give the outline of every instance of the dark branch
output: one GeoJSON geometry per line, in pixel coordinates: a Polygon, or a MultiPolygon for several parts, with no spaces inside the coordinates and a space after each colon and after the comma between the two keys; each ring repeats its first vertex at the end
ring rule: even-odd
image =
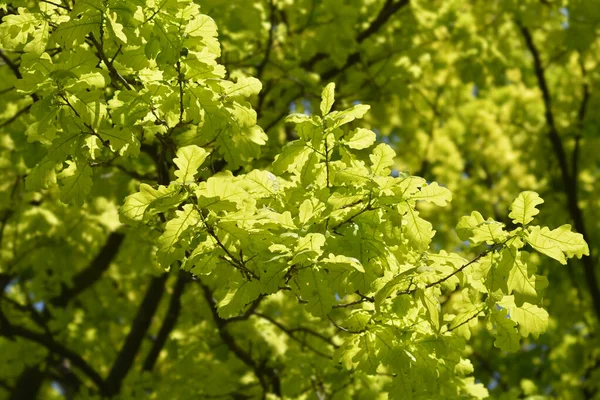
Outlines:
{"type": "Polygon", "coordinates": [[[270,24],[267,42],[266,44],[265,53],[263,58],[261,62],[257,67],[256,78],[261,79],[265,68],[269,60],[271,50],[273,42],[274,36],[274,32],[276,20],[276,16],[275,14],[276,8],[273,0],[270,0],[270,24]]]}
{"type": "Polygon", "coordinates": [[[7,56],[6,56],[2,50],[0,50],[0,59],[2,59],[7,66],[11,69],[13,73],[18,79],[22,79],[22,75],[17,65],[7,56]]]}
{"type": "Polygon", "coordinates": [[[298,340],[293,333],[298,332],[302,332],[320,339],[329,345],[336,349],[341,346],[336,345],[331,339],[321,333],[308,328],[302,326],[297,328],[288,328],[273,318],[261,313],[254,313],[256,316],[268,321],[283,331],[295,340],[298,340]]]}
{"type": "MultiPolygon", "coordinates": [[[[270,24],[267,42],[264,56],[261,62],[257,67],[256,78],[261,79],[264,72],[266,66],[269,60],[273,44],[275,24],[276,24],[276,17],[275,13],[276,9],[274,2],[274,0],[270,0],[270,24]]],[[[270,90],[271,86],[267,86],[258,94],[257,111],[258,118],[260,118],[262,111],[262,107],[265,99],[270,90]]]]}
{"type": "Polygon", "coordinates": [[[111,369],[106,382],[105,396],[113,396],[119,393],[122,382],[129,371],[137,354],[159,304],[165,289],[165,282],[169,274],[165,273],[158,277],[152,278],[127,337],[111,369]]]}
{"type": "MultiPolygon", "coordinates": [[[[37,333],[26,328],[16,325],[10,325],[9,329],[11,334],[39,344],[47,348],[50,352],[70,360],[70,362],[88,376],[96,385],[100,390],[104,390],[104,382],[98,373],[77,353],[71,350],[54,340],[53,338],[43,334],[37,333]]],[[[2,328],[0,332],[1,336],[7,336],[6,328],[2,328]]]]}
{"type": "Polygon", "coordinates": [[[189,281],[190,277],[188,273],[183,271],[180,271],[172,293],[167,311],[162,325],[151,349],[146,357],[142,368],[147,371],[152,371],[160,353],[166,342],[171,332],[174,328],[179,317],[181,309],[181,295],[182,297],[186,285],[189,281]]]}
{"type": "Polygon", "coordinates": [[[584,62],[582,59],[583,55],[580,54],[580,67],[583,81],[582,90],[582,100],[578,111],[577,122],[577,127],[578,131],[575,138],[575,144],[572,159],[572,175],[577,180],[579,167],[580,142],[583,134],[588,102],[589,104],[590,94],[589,85],[587,81],[587,74],[585,68],[584,62]]]}
{"type": "Polygon", "coordinates": [[[103,50],[102,46],[97,40],[94,35],[90,33],[89,38],[92,43],[96,49],[98,57],[104,62],[108,69],[112,78],[116,80],[122,84],[127,90],[132,90],[131,85],[127,81],[115,68],[113,64],[106,56],[103,50]]]}
{"type": "Polygon", "coordinates": [[[30,110],[32,105],[30,104],[17,112],[17,113],[7,120],[0,124],[0,128],[3,128],[9,125],[15,121],[22,115],[26,113],[30,110]]]}
{"type": "Polygon", "coordinates": [[[359,34],[356,39],[358,43],[361,43],[368,38],[377,32],[389,19],[392,16],[398,11],[408,4],[410,0],[401,0],[395,3],[391,0],[387,0],[386,3],[377,16],[371,23],[367,29],[359,34]]]}
{"type": "MultiPolygon", "coordinates": [[[[397,2],[393,2],[393,0],[386,0],[386,2],[376,17],[365,30],[361,32],[356,36],[356,40],[359,44],[380,30],[387,21],[397,12],[405,6],[409,4],[409,0],[401,0],[397,2]]],[[[306,69],[312,69],[316,63],[328,57],[328,54],[324,53],[317,53],[310,59],[302,64],[302,67],[306,69]]],[[[356,59],[352,64],[359,62],[356,59]]],[[[351,56],[356,57],[356,53],[351,56]]]]}
{"type": "MultiPolygon", "coordinates": [[[[587,243],[591,243],[590,238],[586,230],[582,211],[578,203],[578,176],[570,174],[566,153],[555,123],[552,107],[550,92],[546,81],[539,51],[535,45],[531,34],[527,27],[517,21],[517,24],[523,36],[525,43],[533,58],[534,64],[534,70],[542,96],[545,109],[545,118],[548,129],[548,137],[552,145],[553,150],[559,164],[563,187],[567,200],[567,206],[576,230],[581,234],[587,243]]],[[[596,274],[594,260],[591,245],[590,247],[590,255],[582,258],[584,273],[596,316],[600,320],[600,291],[596,274]]],[[[581,115],[585,116],[585,107],[581,115]]]]}
{"type": "Polygon", "coordinates": [[[255,375],[259,381],[263,389],[264,393],[271,392],[281,397],[281,388],[280,379],[277,372],[273,369],[268,367],[265,363],[260,363],[254,360],[249,352],[241,348],[227,329],[228,320],[221,318],[217,311],[216,302],[209,288],[199,280],[198,281],[203,291],[204,297],[207,303],[221,339],[227,346],[233,354],[245,364],[252,369],[255,375]],[[269,389],[269,383],[267,378],[270,382],[271,389],[269,389]]]}
{"type": "Polygon", "coordinates": [[[109,235],[105,244],[93,261],[83,270],[78,273],[73,279],[73,284],[70,288],[64,287],[61,294],[50,301],[51,304],[58,307],[65,307],[69,301],[96,283],[96,282],[108,268],[113,259],[116,257],[124,238],[122,233],[114,232],[109,235]]]}
{"type": "Polygon", "coordinates": [[[225,320],[227,324],[228,323],[243,321],[247,320],[250,316],[256,314],[256,310],[260,304],[261,302],[267,295],[263,294],[262,294],[252,302],[244,313],[241,315],[229,318],[225,320]]]}
{"type": "MultiPolygon", "coordinates": [[[[6,56],[2,50],[0,50],[0,57],[4,62],[12,71],[17,78],[18,79],[22,79],[22,75],[18,67],[11,59],[6,56]]],[[[34,102],[39,100],[39,97],[34,93],[30,95],[34,102]]]]}
{"type": "Polygon", "coordinates": [[[451,273],[427,285],[426,284],[426,289],[432,287],[444,282],[453,276],[461,272],[466,268],[476,262],[490,253],[496,250],[494,246],[493,248],[486,250],[470,261],[466,263],[451,273]]]}
{"type": "Polygon", "coordinates": [[[447,332],[450,332],[466,324],[477,317],[481,312],[483,310],[476,310],[478,311],[468,318],[457,325],[448,328],[447,332]]]}
{"type": "Polygon", "coordinates": [[[41,365],[33,365],[35,366],[26,367],[24,371],[19,376],[11,393],[10,400],[33,399],[38,398],[38,395],[45,377],[45,371],[41,370],[41,365]]]}

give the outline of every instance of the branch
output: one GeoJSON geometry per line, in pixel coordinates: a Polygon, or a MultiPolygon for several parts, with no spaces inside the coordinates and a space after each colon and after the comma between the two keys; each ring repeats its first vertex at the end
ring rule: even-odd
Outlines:
{"type": "Polygon", "coordinates": [[[281,398],[281,388],[280,379],[276,370],[267,367],[265,363],[258,363],[252,358],[251,354],[240,347],[226,328],[227,320],[220,317],[217,311],[216,302],[209,288],[198,280],[203,292],[204,297],[208,305],[219,334],[221,340],[225,343],[232,353],[245,364],[252,369],[256,377],[259,381],[265,393],[272,392],[281,398]],[[271,385],[271,391],[269,389],[269,384],[265,378],[269,378],[271,385]]]}
{"type": "Polygon", "coordinates": [[[0,387],[10,392],[12,390],[11,388],[5,380],[0,380],[0,387]]]}
{"type": "Polygon", "coordinates": [[[66,9],[64,10],[70,11],[70,8],[64,5],[60,4],[47,0],[38,0],[41,2],[53,5],[59,8],[66,9]]]}
{"type": "Polygon", "coordinates": [[[264,294],[261,294],[252,302],[250,304],[247,310],[241,315],[229,318],[225,320],[227,324],[228,323],[243,321],[247,320],[251,315],[255,315],[256,314],[256,310],[260,304],[263,299],[268,295],[264,294]]]}
{"type": "MultiPolygon", "coordinates": [[[[565,151],[559,134],[556,126],[552,109],[550,92],[545,77],[539,52],[528,29],[517,20],[517,24],[523,36],[525,43],[533,58],[534,64],[534,71],[537,78],[539,88],[542,94],[545,110],[545,118],[548,129],[548,136],[554,152],[559,164],[564,191],[567,198],[567,204],[570,215],[574,223],[575,228],[583,237],[587,243],[591,243],[590,237],[587,233],[582,212],[578,202],[578,188],[577,175],[570,175],[565,151]]],[[[596,316],[600,320],[600,291],[596,274],[594,260],[591,245],[590,247],[590,255],[582,259],[586,281],[596,316]]],[[[585,106],[582,115],[585,116],[585,106]]]]}
{"type": "Polygon", "coordinates": [[[311,346],[306,343],[306,341],[302,341],[294,335],[295,332],[304,332],[305,334],[309,334],[315,337],[320,339],[329,345],[335,348],[339,348],[339,346],[334,344],[331,339],[321,334],[310,329],[304,327],[294,328],[288,328],[273,318],[267,315],[260,313],[254,313],[254,315],[263,319],[269,322],[288,335],[292,339],[305,346],[317,354],[325,358],[332,359],[331,356],[323,353],[311,346]]]}
{"type": "MultiPolygon", "coordinates": [[[[11,59],[6,56],[2,50],[0,50],[0,57],[4,62],[12,71],[17,78],[18,79],[23,79],[21,72],[20,72],[18,67],[11,59]]],[[[34,93],[29,96],[34,100],[34,102],[39,100],[39,97],[34,93]]]]}
{"type": "Polygon", "coordinates": [[[11,69],[13,73],[18,79],[22,79],[22,75],[17,65],[7,56],[6,56],[2,50],[0,50],[0,59],[2,59],[7,66],[11,69]]]}
{"type": "Polygon", "coordinates": [[[394,14],[405,6],[409,4],[409,0],[400,0],[395,3],[391,0],[387,0],[386,3],[377,16],[371,23],[369,27],[364,31],[359,34],[356,39],[358,43],[361,43],[368,38],[377,32],[389,19],[394,14]]]}
{"type": "Polygon", "coordinates": [[[179,123],[181,124],[183,123],[184,105],[184,95],[183,84],[184,76],[181,71],[181,65],[179,59],[176,63],[177,77],[179,92],[179,123]]]}
{"type": "Polygon", "coordinates": [[[37,399],[46,374],[40,367],[40,365],[35,365],[33,366],[26,367],[17,380],[11,393],[10,400],[31,399],[37,399]]]}
{"type": "Polygon", "coordinates": [[[335,67],[321,74],[321,81],[328,81],[339,74],[356,64],[361,60],[360,52],[355,52],[350,55],[347,59],[345,64],[342,67],[338,68],[335,67]]]}
{"type": "Polygon", "coordinates": [[[352,307],[352,306],[361,304],[365,302],[369,302],[374,303],[375,299],[373,297],[367,296],[362,295],[359,291],[354,292],[361,297],[360,298],[359,300],[353,301],[349,303],[341,304],[334,305],[333,308],[343,308],[352,307]]]}
{"type": "MultiPolygon", "coordinates": [[[[496,247],[493,247],[481,253],[476,257],[451,273],[425,286],[425,288],[429,288],[437,285],[444,282],[458,273],[462,271],[469,266],[476,262],[480,259],[486,256],[490,253],[496,250],[496,247]]],[[[414,291],[417,289],[413,290],[414,291]]]]}
{"type": "Polygon", "coordinates": [[[480,314],[483,309],[479,309],[476,313],[467,319],[463,321],[457,325],[450,328],[447,328],[449,329],[445,332],[450,332],[464,325],[474,319],[480,314]]]}
{"type": "Polygon", "coordinates": [[[339,330],[347,333],[358,334],[365,332],[366,332],[366,329],[364,329],[357,331],[352,330],[341,326],[335,322],[331,316],[327,315],[327,317],[334,326],[339,330]]]}
{"type": "MultiPolygon", "coordinates": [[[[73,365],[77,367],[91,379],[101,391],[104,390],[104,382],[100,376],[80,355],[57,342],[53,338],[30,330],[20,326],[11,324],[10,328],[10,333],[14,335],[42,345],[51,352],[69,360],[73,365]]],[[[0,332],[1,336],[7,336],[7,329],[3,328],[0,332]]]]}
{"type": "Polygon", "coordinates": [[[143,366],[143,370],[148,371],[152,371],[160,353],[166,342],[171,332],[174,328],[179,317],[181,309],[181,295],[182,297],[186,285],[189,281],[190,277],[188,273],[180,271],[172,293],[167,311],[162,325],[151,349],[146,357],[143,366]]]}
{"type": "Polygon", "coordinates": [[[66,307],[69,301],[96,283],[96,282],[108,268],[118,252],[125,236],[122,233],[114,232],[108,236],[106,243],[88,267],[78,273],[73,279],[73,285],[68,289],[65,285],[60,295],[50,300],[51,304],[57,307],[66,307]]]}
{"type": "MultiPolygon", "coordinates": [[[[276,21],[275,13],[276,9],[274,2],[274,0],[270,0],[270,25],[266,47],[264,56],[261,62],[257,68],[256,77],[261,80],[265,68],[269,60],[273,44],[274,36],[274,29],[276,21]]],[[[262,115],[262,107],[265,99],[267,95],[271,89],[271,85],[267,84],[260,92],[258,95],[257,107],[256,108],[257,114],[257,118],[260,118],[262,115]]]]}
{"type": "Polygon", "coordinates": [[[29,105],[18,111],[17,113],[7,120],[0,124],[0,129],[5,127],[9,125],[18,119],[23,114],[28,112],[31,108],[32,104],[29,104],[29,105]]]}
{"type": "Polygon", "coordinates": [[[590,97],[589,85],[587,81],[587,74],[585,68],[584,62],[582,59],[582,55],[580,54],[579,62],[583,81],[582,90],[582,99],[577,117],[577,128],[579,131],[575,138],[575,144],[572,159],[572,176],[577,180],[579,165],[580,142],[583,134],[583,131],[587,109],[587,107],[590,97]]]}
{"type": "Polygon", "coordinates": [[[92,33],[90,33],[89,38],[92,43],[96,49],[99,58],[104,62],[107,67],[109,71],[111,76],[118,81],[128,90],[132,90],[131,85],[127,81],[115,68],[113,64],[105,55],[101,44],[100,44],[92,33]]]}
{"type": "Polygon", "coordinates": [[[160,276],[152,278],[149,285],[143,300],[139,308],[128,335],[114,363],[106,380],[106,386],[104,394],[110,397],[118,394],[123,380],[126,376],[131,367],[157,309],[165,289],[165,282],[169,274],[165,273],[160,276]]]}
{"type": "Polygon", "coordinates": [[[134,170],[130,170],[122,165],[118,164],[109,163],[107,164],[103,164],[91,165],[94,167],[113,167],[117,169],[127,175],[141,182],[146,181],[150,181],[154,182],[157,181],[158,177],[148,173],[144,174],[138,172],[134,170]]]}
{"type": "MultiPolygon", "coordinates": [[[[359,44],[377,32],[394,14],[405,6],[409,4],[409,0],[400,0],[396,3],[391,0],[386,0],[386,2],[376,17],[365,30],[361,32],[356,36],[356,40],[359,44]]],[[[306,69],[312,69],[316,63],[328,57],[328,53],[317,53],[309,60],[301,64],[302,67],[306,69]]],[[[352,56],[356,57],[355,52],[352,56]]],[[[357,60],[351,64],[353,64],[359,60],[357,60]]]]}
{"type": "Polygon", "coordinates": [[[276,8],[275,7],[274,0],[270,0],[270,25],[266,47],[265,54],[261,62],[257,67],[256,78],[261,80],[265,68],[269,60],[271,50],[273,42],[274,35],[275,19],[275,12],[276,8]]]}

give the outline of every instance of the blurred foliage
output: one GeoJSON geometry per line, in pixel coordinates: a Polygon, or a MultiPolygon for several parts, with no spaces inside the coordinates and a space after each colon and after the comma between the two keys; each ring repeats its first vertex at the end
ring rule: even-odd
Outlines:
{"type": "Polygon", "coordinates": [[[441,1],[437,0],[204,0],[83,0],[21,1],[0,2],[0,327],[0,398],[211,398],[386,399],[484,397],[503,399],[600,399],[599,290],[600,202],[596,183],[600,170],[600,39],[600,0],[441,1]]]}

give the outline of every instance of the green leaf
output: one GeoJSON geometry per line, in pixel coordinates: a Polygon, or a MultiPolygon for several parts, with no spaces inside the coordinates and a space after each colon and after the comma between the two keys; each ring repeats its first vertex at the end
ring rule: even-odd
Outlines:
{"type": "Polygon", "coordinates": [[[570,224],[565,224],[551,231],[546,227],[541,228],[538,226],[531,227],[525,240],[536,250],[558,261],[562,264],[566,264],[566,258],[571,258],[575,256],[580,259],[583,255],[589,256],[589,249],[587,244],[580,233],[572,233],[570,224]]]}
{"type": "Polygon", "coordinates": [[[369,147],[375,143],[376,139],[376,135],[373,131],[366,129],[361,128],[357,128],[348,138],[340,142],[353,149],[364,149],[369,147]]]}
{"type": "Polygon", "coordinates": [[[83,165],[72,162],[70,167],[61,174],[61,175],[65,174],[61,181],[61,190],[60,199],[65,203],[73,203],[79,206],[82,206],[92,187],[92,169],[88,164],[83,165]]]}
{"type": "Polygon", "coordinates": [[[308,301],[306,308],[314,317],[324,317],[330,312],[335,302],[334,296],[327,284],[327,277],[323,270],[313,267],[302,269],[298,272],[298,286],[300,294],[304,300],[308,301]]]}
{"type": "Polygon", "coordinates": [[[126,197],[119,211],[123,222],[134,223],[143,221],[148,216],[156,213],[165,211],[174,207],[181,203],[187,196],[185,192],[180,192],[179,187],[172,185],[168,187],[160,186],[156,190],[147,184],[142,183],[139,187],[139,192],[133,194],[126,197]]]}
{"type": "Polygon", "coordinates": [[[202,14],[198,15],[187,23],[185,29],[185,33],[192,37],[211,38],[217,36],[217,26],[213,19],[206,15],[202,14]]]}
{"type": "Polygon", "coordinates": [[[25,135],[28,137],[29,141],[38,141],[45,145],[50,145],[56,137],[57,128],[56,125],[56,119],[58,115],[58,110],[52,97],[47,97],[34,103],[31,108],[31,114],[37,119],[33,123],[29,125],[25,131],[25,135]]]}
{"type": "MultiPolygon", "coordinates": [[[[111,147],[116,151],[119,151],[122,155],[127,150],[131,151],[133,148],[137,148],[139,151],[139,142],[136,137],[132,129],[128,128],[120,127],[115,127],[107,129],[102,129],[98,131],[98,135],[104,140],[110,142],[111,147]]],[[[132,155],[136,155],[135,151],[132,155]]]]}
{"type": "Polygon", "coordinates": [[[281,153],[276,156],[273,165],[273,172],[277,174],[281,174],[285,172],[300,174],[305,165],[313,153],[313,151],[300,140],[296,140],[288,143],[283,147],[281,153]]]}
{"type": "Polygon", "coordinates": [[[126,45],[127,43],[127,37],[123,31],[123,26],[121,23],[117,22],[117,13],[115,12],[110,13],[110,12],[106,14],[108,14],[108,18],[107,18],[109,23],[108,25],[111,29],[113,35],[126,45]]]}
{"type": "Polygon", "coordinates": [[[538,296],[537,290],[545,288],[543,282],[540,282],[534,272],[536,267],[526,264],[519,259],[517,259],[514,264],[513,268],[510,270],[507,282],[509,293],[515,293],[515,301],[521,304],[525,301],[532,301],[537,300],[538,296]]]}
{"type": "Polygon", "coordinates": [[[175,171],[175,176],[177,176],[177,181],[183,184],[195,183],[194,177],[198,170],[198,169],[203,163],[209,154],[201,147],[194,145],[189,145],[178,149],[176,158],[172,159],[179,169],[175,171]]]}
{"type": "Polygon", "coordinates": [[[221,318],[228,318],[239,315],[245,307],[246,307],[260,295],[260,283],[256,281],[248,281],[238,278],[229,282],[230,287],[227,293],[222,300],[218,302],[217,307],[218,313],[221,318]]]}
{"type": "Polygon", "coordinates": [[[199,187],[195,193],[198,199],[198,206],[201,208],[207,208],[216,211],[234,211],[241,207],[242,203],[246,200],[248,195],[246,191],[240,187],[239,183],[234,181],[233,177],[227,176],[213,176],[206,181],[205,185],[199,187]]]}
{"type": "Polygon", "coordinates": [[[419,200],[430,202],[435,204],[439,206],[446,206],[452,199],[452,194],[447,188],[439,186],[438,182],[432,182],[432,183],[420,188],[420,190],[410,197],[410,199],[419,200]]]}
{"type": "Polygon", "coordinates": [[[520,346],[520,336],[516,328],[516,323],[512,321],[509,317],[507,309],[504,308],[499,310],[493,310],[491,316],[491,321],[495,327],[496,341],[495,339],[494,345],[504,351],[509,352],[515,352],[519,350],[520,346]]]}
{"type": "Polygon", "coordinates": [[[322,117],[323,116],[327,115],[330,111],[334,102],[335,94],[335,83],[331,82],[323,89],[321,97],[322,99],[320,105],[320,109],[322,117]]]}
{"type": "Polygon", "coordinates": [[[175,261],[183,257],[186,247],[182,247],[183,242],[182,237],[186,230],[200,223],[200,216],[192,204],[187,204],[183,206],[183,210],[177,210],[175,218],[171,219],[165,224],[165,228],[161,236],[157,239],[158,249],[158,261],[161,266],[166,269],[175,261]]]}
{"type": "Polygon", "coordinates": [[[375,306],[379,307],[382,303],[384,301],[392,294],[394,290],[406,290],[410,284],[412,278],[413,278],[417,268],[416,267],[412,267],[401,273],[396,275],[383,286],[375,295],[375,306]]]}
{"type": "Polygon", "coordinates": [[[471,242],[476,245],[484,242],[490,245],[496,243],[500,243],[508,237],[508,233],[503,229],[503,224],[494,220],[490,218],[488,220],[481,223],[472,229],[472,234],[470,238],[471,242]]]}
{"type": "Polygon", "coordinates": [[[213,237],[207,235],[206,240],[199,243],[182,265],[182,269],[188,270],[195,275],[208,275],[214,270],[217,265],[219,260],[218,258],[221,250],[217,248],[217,244],[213,237]]]}
{"type": "Polygon", "coordinates": [[[369,157],[371,161],[372,165],[371,170],[373,175],[386,176],[390,174],[390,167],[394,165],[394,159],[396,154],[389,145],[382,143],[377,146],[369,157]]]}
{"type": "Polygon", "coordinates": [[[308,260],[313,261],[322,255],[322,248],[326,241],[324,235],[317,233],[308,233],[306,236],[299,238],[295,247],[294,252],[294,257],[291,262],[294,263],[301,263],[308,260]]]}
{"type": "Polygon", "coordinates": [[[30,191],[38,191],[47,188],[49,184],[56,184],[56,172],[57,162],[46,156],[29,172],[26,178],[26,189],[30,191]]]}
{"type": "Polygon", "coordinates": [[[456,227],[456,231],[457,235],[461,240],[465,241],[470,239],[473,234],[473,231],[476,227],[485,222],[485,221],[481,214],[477,211],[473,211],[470,216],[464,216],[460,218],[459,222],[456,227]]]}
{"type": "Polygon", "coordinates": [[[441,308],[435,288],[426,288],[428,289],[418,291],[417,294],[418,297],[427,311],[428,320],[432,328],[435,332],[439,332],[440,328],[440,316],[441,308]]]}
{"type": "Polygon", "coordinates": [[[362,118],[370,108],[370,105],[359,104],[345,110],[339,112],[335,111],[331,112],[325,118],[326,121],[331,121],[331,123],[327,125],[330,129],[334,129],[358,119],[362,118]]]}
{"type": "Polygon", "coordinates": [[[329,254],[327,257],[319,261],[319,265],[321,265],[326,268],[343,268],[351,270],[355,270],[364,273],[365,270],[360,261],[355,258],[342,255],[329,254]]]}
{"type": "Polygon", "coordinates": [[[233,85],[226,91],[226,95],[232,97],[240,96],[241,97],[248,97],[257,94],[261,91],[262,87],[261,82],[257,79],[253,77],[240,77],[237,82],[233,85]]]}
{"type": "Polygon", "coordinates": [[[280,189],[280,185],[277,177],[273,173],[266,171],[254,170],[242,178],[240,183],[245,191],[251,195],[260,198],[274,196],[280,189]]]}
{"type": "Polygon", "coordinates": [[[435,232],[432,228],[432,224],[420,217],[418,212],[409,207],[409,209],[405,217],[406,221],[405,230],[407,236],[412,246],[420,250],[426,250],[431,242],[435,232]]]}
{"type": "Polygon", "coordinates": [[[548,326],[548,313],[542,308],[526,302],[520,307],[515,306],[514,296],[505,296],[498,304],[508,310],[511,321],[512,320],[518,324],[518,329],[522,336],[525,337],[529,336],[530,334],[536,338],[541,334],[545,332],[548,326]]]}
{"type": "Polygon", "coordinates": [[[539,213],[539,210],[535,207],[545,202],[543,201],[536,192],[530,191],[524,191],[519,194],[510,207],[511,213],[510,211],[509,216],[513,221],[515,223],[519,223],[523,225],[529,224],[533,219],[533,217],[539,213]]]}

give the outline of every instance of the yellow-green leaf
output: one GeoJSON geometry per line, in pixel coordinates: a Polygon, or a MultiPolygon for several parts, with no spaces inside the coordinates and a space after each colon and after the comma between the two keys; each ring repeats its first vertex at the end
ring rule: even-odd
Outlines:
{"type": "Polygon", "coordinates": [[[335,96],[335,83],[331,82],[323,89],[322,94],[322,99],[320,105],[320,109],[322,117],[323,116],[327,115],[331,109],[334,102],[335,96]]]}
{"type": "Polygon", "coordinates": [[[575,256],[579,258],[585,255],[589,255],[589,249],[587,244],[580,233],[572,233],[570,224],[565,224],[551,231],[548,227],[539,228],[539,226],[531,227],[529,233],[525,240],[536,250],[558,261],[562,264],[566,264],[566,258],[571,258],[575,256]]]}
{"type": "Polygon", "coordinates": [[[177,177],[177,181],[183,184],[195,182],[194,177],[198,170],[209,154],[202,148],[196,145],[191,145],[179,148],[176,154],[178,156],[172,161],[177,165],[178,169],[175,173],[177,177]]]}
{"type": "Polygon", "coordinates": [[[533,217],[539,213],[539,210],[535,207],[545,202],[536,192],[530,191],[525,191],[520,193],[510,206],[510,211],[509,216],[515,223],[519,223],[523,225],[530,223],[533,219],[533,217]]]}

